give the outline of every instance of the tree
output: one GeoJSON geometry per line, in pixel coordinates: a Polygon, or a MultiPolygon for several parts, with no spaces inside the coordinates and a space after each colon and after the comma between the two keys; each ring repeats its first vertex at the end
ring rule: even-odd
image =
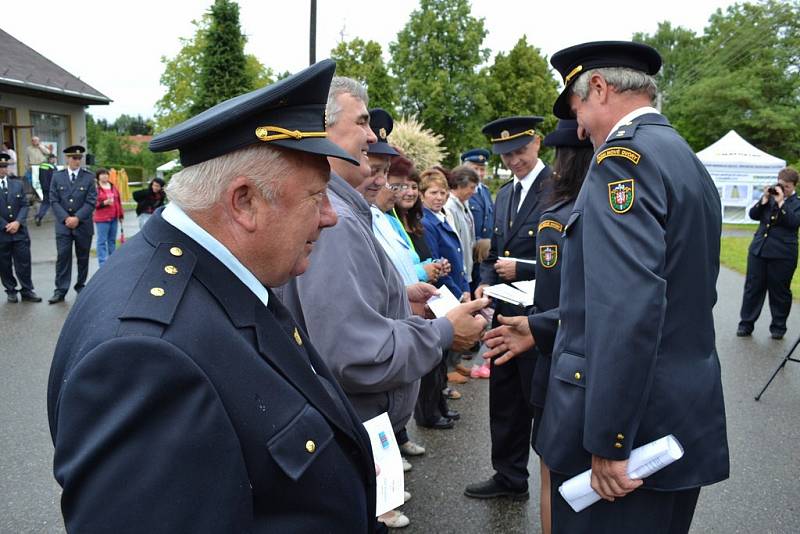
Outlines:
{"type": "MultiPolygon", "coordinates": [[[[200,63],[205,51],[210,23],[210,14],[206,13],[200,21],[191,21],[196,29],[192,38],[180,38],[181,48],[174,58],[161,57],[161,63],[165,66],[159,82],[166,88],[166,94],[156,102],[155,131],[162,131],[187,119],[192,115],[191,110],[195,106],[199,88],[199,77],[200,63]]],[[[274,74],[271,69],[267,68],[252,54],[247,54],[245,72],[249,82],[248,90],[259,88],[272,83],[274,74]]]]}
{"type": "Polygon", "coordinates": [[[552,107],[559,93],[558,84],[551,72],[546,58],[542,56],[540,50],[527,42],[527,37],[523,35],[508,54],[498,52],[493,64],[488,70],[483,87],[488,105],[490,119],[514,115],[540,115],[546,117],[541,130],[549,132],[555,128],[557,120],[552,114],[552,107]]]}
{"type": "Polygon", "coordinates": [[[374,41],[364,41],[358,37],[348,42],[342,40],[331,52],[331,58],[337,62],[336,72],[337,76],[346,76],[364,83],[368,90],[370,107],[377,107],[384,108],[392,114],[396,112],[397,99],[396,82],[389,73],[384,61],[380,44],[374,41]]]}
{"type": "Polygon", "coordinates": [[[397,36],[397,41],[390,44],[392,70],[396,78],[400,96],[400,105],[404,115],[418,118],[426,127],[443,136],[449,157],[446,163],[453,164],[462,149],[483,140],[480,131],[486,108],[485,98],[480,86],[481,78],[477,69],[488,58],[489,50],[481,47],[486,33],[483,20],[472,16],[468,0],[421,0],[419,8],[411,14],[410,19],[397,36]]]}
{"type": "Polygon", "coordinates": [[[123,166],[142,167],[145,176],[154,176],[156,167],[178,156],[176,151],[161,153],[154,153],[149,150],[146,143],[138,143],[128,139],[126,135],[136,135],[131,132],[117,132],[114,127],[117,122],[125,123],[126,120],[119,121],[124,117],[131,117],[123,115],[109,127],[107,121],[103,120],[96,121],[91,115],[87,114],[86,126],[87,130],[87,144],[96,161],[98,166],[123,166]]]}

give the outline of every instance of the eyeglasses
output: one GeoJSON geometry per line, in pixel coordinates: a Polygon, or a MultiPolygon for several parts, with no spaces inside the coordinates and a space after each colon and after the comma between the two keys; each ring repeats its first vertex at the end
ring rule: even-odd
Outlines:
{"type": "Polygon", "coordinates": [[[386,187],[394,192],[404,191],[409,189],[411,187],[407,184],[388,184],[387,182],[386,187]]]}

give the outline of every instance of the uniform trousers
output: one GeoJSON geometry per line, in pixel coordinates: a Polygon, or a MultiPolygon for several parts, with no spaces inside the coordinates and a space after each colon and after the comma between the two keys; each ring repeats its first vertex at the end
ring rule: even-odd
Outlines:
{"type": "Polygon", "coordinates": [[[529,473],[527,467],[531,443],[533,408],[530,403],[531,383],[536,361],[531,351],[512,359],[499,367],[492,363],[490,378],[490,399],[489,403],[492,465],[496,472],[494,478],[497,482],[510,489],[517,491],[527,490],[529,473]]]}
{"type": "Polygon", "coordinates": [[[49,193],[43,193],[43,198],[41,202],[38,210],[35,217],[37,219],[42,220],[50,208],[51,206],[49,198],[49,193]]]}
{"type": "Polygon", "coordinates": [[[784,334],[786,330],[786,321],[791,310],[792,296],[790,286],[792,277],[797,265],[797,256],[788,259],[780,258],[765,258],[748,253],[747,271],[739,327],[751,332],[761,312],[766,295],[769,294],[769,305],[772,318],[770,326],[770,332],[778,334],[784,334]]]}
{"type": "Polygon", "coordinates": [[[9,241],[0,241],[0,278],[7,294],[16,294],[17,278],[23,294],[29,294],[33,292],[33,287],[31,275],[31,264],[30,239],[25,240],[9,241]],[[14,274],[16,271],[16,279],[14,274]]]}
{"type": "Polygon", "coordinates": [[[77,291],[83,288],[88,276],[88,269],[89,257],[92,239],[92,235],[56,234],[57,255],[55,287],[58,292],[65,295],[68,292],[72,274],[72,249],[74,243],[75,254],[77,262],[77,278],[75,287],[77,291]]]}
{"type": "Polygon", "coordinates": [[[651,534],[685,534],[689,532],[699,494],[701,488],[695,488],[679,491],[656,491],[640,488],[613,502],[602,500],[595,503],[578,513],[573,510],[558,491],[558,487],[569,478],[551,471],[552,534],[644,533],[651,534]]]}

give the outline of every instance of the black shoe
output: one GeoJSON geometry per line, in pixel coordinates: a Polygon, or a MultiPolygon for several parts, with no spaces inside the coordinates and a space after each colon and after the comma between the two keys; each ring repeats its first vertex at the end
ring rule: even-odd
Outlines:
{"type": "Polygon", "coordinates": [[[35,292],[32,291],[28,293],[22,293],[21,296],[21,300],[24,302],[32,302],[37,303],[42,301],[42,298],[38,296],[35,292]]]}
{"type": "Polygon", "coordinates": [[[747,329],[743,327],[739,327],[737,330],[736,335],[738,337],[749,337],[752,335],[752,331],[747,329]]]}
{"type": "Polygon", "coordinates": [[[451,429],[454,425],[454,420],[443,417],[438,417],[440,418],[418,425],[426,428],[437,429],[451,429]]]}
{"type": "Polygon", "coordinates": [[[8,293],[7,295],[7,299],[9,303],[15,303],[20,302],[16,293],[8,293]]]}
{"type": "Polygon", "coordinates": [[[48,303],[50,304],[54,304],[59,302],[63,302],[65,300],[65,296],[63,293],[56,291],[50,299],[48,299],[48,303]]]}
{"type": "Polygon", "coordinates": [[[35,224],[37,227],[41,226],[41,218],[37,218],[39,217],[35,218],[35,224]]]}
{"type": "Polygon", "coordinates": [[[460,420],[460,413],[454,410],[446,410],[448,411],[442,415],[446,418],[451,419],[454,421],[460,420]]]}
{"type": "Polygon", "coordinates": [[[74,287],[74,289],[76,293],[80,293],[85,286],[86,285],[77,285],[77,283],[74,287]]]}
{"type": "Polygon", "coordinates": [[[513,500],[526,500],[530,497],[527,489],[523,490],[513,490],[497,482],[493,477],[488,480],[483,482],[472,484],[465,488],[464,495],[472,498],[483,499],[490,499],[500,497],[507,497],[513,500]]]}
{"type": "Polygon", "coordinates": [[[784,332],[771,332],[771,338],[775,340],[782,340],[785,334],[784,332]]]}

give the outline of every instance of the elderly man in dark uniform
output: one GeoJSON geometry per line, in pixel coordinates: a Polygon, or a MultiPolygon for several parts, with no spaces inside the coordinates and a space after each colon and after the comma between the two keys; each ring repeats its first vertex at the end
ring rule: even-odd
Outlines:
{"type": "Polygon", "coordinates": [[[52,365],[48,394],[48,415],[55,448],[55,476],[63,488],[62,509],[68,531],[129,533],[222,532],[373,532],[375,528],[375,470],[368,437],[348,400],[307,337],[270,289],[305,271],[320,231],[337,223],[326,193],[330,167],[325,156],[358,163],[325,137],[324,107],[335,64],[327,59],[273,85],[228,100],[155,137],[149,147],[156,152],[178,149],[184,169],[172,177],[168,190],[172,203],[155,214],[141,232],[128,242],[90,282],[65,323],[52,365]],[[103,318],[101,328],[86,318],[103,318]]]}
{"type": "MultiPolygon", "coordinates": [[[[487,285],[535,278],[535,260],[538,254],[536,243],[537,225],[543,209],[552,201],[552,170],[538,158],[541,140],[535,129],[543,119],[537,116],[519,116],[498,119],[486,125],[482,132],[491,138],[493,152],[500,155],[503,162],[515,176],[498,191],[494,209],[495,216],[489,255],[481,264],[481,283],[475,291],[479,298],[487,285]],[[516,259],[529,260],[525,264],[516,259]]],[[[490,426],[492,447],[491,458],[495,473],[490,479],[467,486],[465,495],[476,498],[510,497],[514,499],[526,499],[528,495],[528,462],[532,424],[532,413],[530,403],[530,386],[538,349],[534,348],[505,365],[492,367],[490,378],[490,426]]],[[[524,308],[497,301],[495,315],[514,316],[525,315],[524,308]]],[[[499,326],[495,317],[492,327],[499,326]]]]}
{"type": "Polygon", "coordinates": [[[54,173],[50,187],[50,201],[54,214],[57,252],[55,290],[48,303],[52,304],[64,301],[71,282],[72,272],[72,250],[74,245],[78,272],[74,290],[78,293],[84,288],[88,274],[89,257],[92,239],[94,233],[93,216],[97,194],[94,173],[81,167],[81,162],[86,150],[84,146],[74,145],[64,149],[68,165],[62,170],[54,173]]]}
{"type": "Polygon", "coordinates": [[[18,179],[8,179],[8,168],[10,157],[6,154],[0,154],[0,278],[7,294],[7,302],[14,303],[19,301],[17,286],[17,278],[21,286],[20,295],[22,300],[29,302],[41,302],[41,298],[36,295],[31,278],[31,266],[30,239],[27,229],[28,204],[22,182],[18,179]],[[13,272],[16,271],[16,279],[13,272]]]}
{"type": "Polygon", "coordinates": [[[788,167],[781,170],[778,175],[778,183],[765,188],[762,197],[749,211],[750,218],[760,222],[749,249],[746,278],[737,336],[743,337],[752,335],[754,324],[761,312],[765,298],[768,292],[771,315],[770,331],[772,339],[782,339],[786,331],[786,322],[792,305],[791,281],[798,262],[798,229],[800,225],[800,202],[795,191],[798,180],[798,171],[788,167]]]}
{"type": "Polygon", "coordinates": [[[712,308],[716,301],[721,221],[720,202],[714,183],[690,147],[652,105],[657,90],[652,76],[661,68],[661,56],[650,46],[627,42],[593,42],[575,46],[556,53],[550,61],[563,77],[565,87],[553,108],[559,118],[577,118],[580,131],[592,140],[596,155],[564,230],[560,317],[544,411],[536,445],[551,473],[553,533],[611,532],[686,533],[690,527],[700,487],[728,478],[729,466],[720,366],[716,351],[712,308]],[[634,448],[671,434],[685,447],[684,457],[642,481],[628,478],[628,458],[634,448]],[[565,480],[591,467],[591,486],[604,499],[579,513],[575,513],[556,490],[565,480]]]}

